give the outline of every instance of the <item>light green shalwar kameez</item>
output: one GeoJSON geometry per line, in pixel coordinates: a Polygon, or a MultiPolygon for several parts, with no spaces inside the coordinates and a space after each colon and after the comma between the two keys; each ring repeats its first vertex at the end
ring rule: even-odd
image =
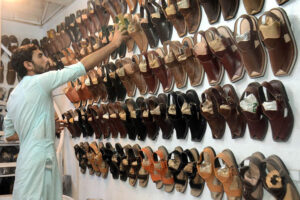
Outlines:
{"type": "Polygon", "coordinates": [[[58,168],[54,143],[55,137],[54,106],[53,107],[52,91],[59,86],[71,80],[73,80],[86,73],[84,66],[80,62],[58,71],[52,71],[37,75],[31,76],[25,76],[16,87],[11,94],[7,103],[7,114],[4,120],[4,127],[5,137],[12,136],[15,132],[18,134],[20,142],[20,150],[17,161],[16,173],[13,194],[13,200],[58,200],[62,199],[62,187],[60,174],[58,168]]]}

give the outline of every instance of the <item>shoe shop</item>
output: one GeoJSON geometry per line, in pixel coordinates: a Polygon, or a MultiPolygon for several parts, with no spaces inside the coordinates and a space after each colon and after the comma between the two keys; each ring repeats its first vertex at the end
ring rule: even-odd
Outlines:
{"type": "Polygon", "coordinates": [[[1,43],[0,76],[0,200],[211,200],[300,200],[300,106],[295,99],[300,99],[300,60],[298,53],[300,46],[300,0],[0,0],[1,43]]]}

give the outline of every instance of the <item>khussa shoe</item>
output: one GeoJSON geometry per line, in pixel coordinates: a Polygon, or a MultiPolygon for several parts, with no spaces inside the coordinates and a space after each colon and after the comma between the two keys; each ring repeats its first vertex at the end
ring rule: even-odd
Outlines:
{"type": "Polygon", "coordinates": [[[236,14],[238,10],[239,6],[239,1],[241,0],[219,0],[220,6],[221,4],[221,9],[224,20],[229,20],[235,17],[236,14]]]}
{"type": "Polygon", "coordinates": [[[172,90],[173,90],[174,83],[174,79],[172,74],[169,68],[167,68],[164,64],[164,60],[165,55],[162,49],[160,48],[158,48],[154,51],[150,51],[147,53],[148,63],[149,61],[149,66],[154,75],[157,77],[162,85],[164,92],[169,92],[172,90]]]}
{"type": "Polygon", "coordinates": [[[267,64],[267,56],[266,51],[263,46],[258,30],[257,20],[254,16],[248,15],[242,15],[236,20],[235,24],[234,33],[234,37],[236,41],[237,46],[240,52],[245,68],[247,71],[250,78],[255,78],[263,76],[265,72],[267,64]]]}
{"type": "Polygon", "coordinates": [[[200,5],[198,1],[199,0],[177,0],[177,8],[179,12],[183,15],[185,22],[187,26],[187,29],[190,34],[196,33],[200,25],[202,15],[200,5]]]}
{"type": "Polygon", "coordinates": [[[217,155],[215,159],[215,165],[214,172],[217,179],[223,184],[224,190],[227,196],[227,199],[232,200],[242,200],[242,193],[243,187],[241,179],[239,175],[238,166],[234,156],[231,150],[227,149],[217,155]],[[220,161],[218,160],[221,159],[223,163],[222,165],[220,161]]]}
{"type": "MultiPolygon", "coordinates": [[[[168,0],[167,7],[164,8],[166,15],[167,19],[172,23],[177,32],[180,38],[186,35],[187,33],[187,26],[184,19],[183,15],[179,12],[176,2],[172,1],[173,0],[168,0]]],[[[165,4],[165,0],[161,0],[164,1],[165,4]]]]}
{"type": "Polygon", "coordinates": [[[150,112],[154,119],[156,123],[160,128],[162,131],[162,135],[163,139],[168,139],[172,136],[174,127],[173,126],[172,122],[170,120],[167,116],[167,97],[166,95],[162,93],[163,94],[159,94],[158,97],[152,96],[148,98],[147,103],[148,101],[148,106],[150,110],[150,112]]]}
{"type": "Polygon", "coordinates": [[[139,55],[133,55],[132,59],[138,66],[141,73],[142,74],[146,84],[147,84],[148,89],[150,94],[156,94],[159,88],[159,81],[157,77],[155,76],[154,75],[149,65],[149,60],[148,62],[147,54],[139,55]]]}
{"type": "Polygon", "coordinates": [[[271,126],[273,139],[276,141],[287,141],[292,133],[294,123],[294,119],[293,112],[289,103],[289,100],[284,86],[282,82],[278,80],[273,80],[271,81],[262,83],[262,86],[266,88],[267,94],[267,99],[262,104],[262,110],[264,114],[269,120],[271,126]]]}
{"type": "Polygon", "coordinates": [[[184,119],[187,121],[190,131],[191,131],[192,141],[201,141],[205,133],[206,129],[206,122],[205,118],[201,115],[200,110],[200,102],[197,94],[196,91],[192,90],[188,90],[185,94],[181,93],[183,94],[178,95],[177,101],[181,107],[181,111],[184,119]]]}
{"type": "Polygon", "coordinates": [[[246,10],[246,12],[250,15],[254,15],[258,13],[262,10],[264,4],[264,0],[243,0],[244,6],[246,10]]]}
{"type": "Polygon", "coordinates": [[[166,19],[167,14],[166,16],[165,10],[164,10],[167,6],[164,0],[160,2],[162,5],[159,4],[155,1],[148,2],[147,7],[150,13],[150,17],[154,28],[155,29],[162,44],[166,41],[171,39],[173,31],[173,27],[171,23],[166,19]],[[156,6],[156,10],[155,8],[156,6]]]}
{"type": "Polygon", "coordinates": [[[197,173],[197,170],[196,165],[199,159],[199,154],[196,148],[189,149],[187,149],[182,153],[185,153],[188,159],[188,163],[187,164],[184,168],[183,170],[189,178],[189,183],[191,190],[191,195],[197,197],[201,195],[204,189],[205,182],[203,178],[197,173]]]}
{"type": "Polygon", "coordinates": [[[218,87],[211,87],[203,92],[201,96],[202,102],[200,107],[201,111],[201,113],[205,118],[207,121],[211,129],[212,135],[214,139],[219,139],[223,137],[225,130],[225,125],[226,127],[225,121],[223,117],[219,112],[218,110],[220,106],[222,103],[222,98],[218,91],[218,87]]]}
{"type": "Polygon", "coordinates": [[[244,70],[243,65],[240,54],[238,50],[231,31],[228,27],[224,26],[221,26],[217,28],[219,29],[213,28],[211,28],[206,31],[205,34],[206,39],[209,45],[210,49],[222,63],[226,71],[231,82],[235,82],[243,78],[244,74],[244,70]]]}
{"type": "Polygon", "coordinates": [[[293,68],[297,58],[297,46],[295,40],[288,17],[284,10],[281,8],[274,8],[266,12],[260,17],[258,22],[259,30],[262,40],[268,51],[269,56],[273,73],[276,76],[285,76],[290,74],[293,68]]]}
{"type": "Polygon", "coordinates": [[[169,193],[173,191],[175,184],[173,175],[170,170],[169,171],[167,160],[168,162],[168,153],[167,149],[163,146],[159,146],[157,151],[153,153],[153,159],[154,171],[156,171],[156,173],[160,175],[161,181],[162,182],[164,186],[164,190],[169,193]]]}
{"type": "Polygon", "coordinates": [[[282,200],[299,200],[300,198],[299,191],[298,193],[297,188],[294,183],[289,174],[289,172],[287,168],[283,162],[279,157],[275,155],[271,155],[266,159],[264,160],[263,167],[262,181],[264,187],[274,198],[282,200]]]}
{"type": "Polygon", "coordinates": [[[147,103],[147,99],[144,99],[143,97],[139,97],[136,99],[136,103],[142,114],[142,119],[144,124],[145,124],[147,132],[148,137],[153,140],[155,140],[159,133],[159,128],[155,121],[154,120],[147,103]]]}
{"type": "Polygon", "coordinates": [[[246,199],[257,200],[261,200],[263,197],[263,184],[261,179],[262,174],[264,173],[263,170],[262,162],[265,158],[263,154],[259,152],[255,152],[257,153],[254,153],[249,157],[245,159],[240,163],[239,167],[240,175],[243,185],[243,197],[246,199]]]}
{"type": "Polygon", "coordinates": [[[188,161],[187,155],[184,152],[183,154],[183,149],[179,146],[177,146],[174,151],[169,154],[168,157],[168,167],[171,172],[172,173],[174,178],[175,186],[176,191],[183,193],[184,193],[187,187],[188,181],[188,176],[184,172],[183,168],[187,165],[188,161]]]}
{"type": "Polygon", "coordinates": [[[232,85],[228,84],[227,84],[222,87],[223,88],[219,87],[219,92],[222,97],[223,98],[222,103],[219,108],[219,113],[223,116],[227,123],[230,129],[232,138],[234,139],[239,138],[244,136],[246,126],[246,122],[239,106],[239,99],[232,85]]]}
{"type": "Polygon", "coordinates": [[[242,112],[247,122],[251,138],[254,139],[263,140],[267,132],[268,125],[267,118],[263,115],[262,108],[262,104],[265,100],[262,87],[259,83],[255,82],[251,82],[247,87],[240,99],[240,106],[242,110],[242,112]]]}
{"type": "Polygon", "coordinates": [[[185,70],[183,68],[181,64],[177,61],[174,51],[177,47],[176,44],[176,42],[178,46],[180,44],[179,41],[167,41],[163,43],[163,49],[165,54],[164,61],[168,68],[171,72],[174,78],[176,85],[177,88],[180,89],[185,87],[187,82],[187,74],[185,70]]]}
{"type": "Polygon", "coordinates": [[[224,191],[222,183],[217,179],[214,172],[215,164],[215,160],[216,154],[213,148],[211,147],[206,147],[200,154],[199,159],[197,162],[197,171],[200,176],[205,180],[206,184],[209,189],[211,194],[211,198],[214,200],[222,200],[223,198],[224,191]]]}
{"type": "Polygon", "coordinates": [[[205,37],[205,33],[202,31],[194,34],[194,47],[193,51],[195,56],[200,62],[202,65],[207,77],[208,81],[211,86],[220,84],[223,78],[224,73],[224,69],[222,65],[216,56],[212,53],[210,49],[207,41],[205,37]],[[198,38],[200,35],[201,39],[199,40],[198,38]]]}
{"type": "Polygon", "coordinates": [[[202,66],[197,58],[194,57],[193,52],[193,48],[194,46],[192,38],[188,37],[185,37],[182,41],[182,45],[181,43],[173,42],[174,45],[172,45],[172,50],[177,60],[182,66],[190,80],[190,84],[195,87],[196,86],[200,85],[203,79],[203,71],[202,66]]]}
{"type": "Polygon", "coordinates": [[[219,3],[219,0],[199,0],[199,1],[201,5],[204,9],[207,17],[210,24],[216,23],[218,21],[221,11],[221,7],[219,3]]]}
{"type": "Polygon", "coordinates": [[[147,135],[147,129],[145,125],[142,120],[142,113],[135,101],[132,99],[126,99],[125,103],[126,103],[127,106],[130,113],[130,118],[132,119],[133,123],[136,128],[136,134],[139,140],[144,141],[147,135]]]}
{"type": "Polygon", "coordinates": [[[178,92],[173,92],[169,94],[168,95],[168,116],[170,120],[171,120],[176,131],[177,140],[178,139],[185,139],[188,131],[188,125],[187,121],[183,118],[181,110],[181,106],[179,103],[178,99],[178,95],[182,94],[181,92],[177,91],[178,92]]]}

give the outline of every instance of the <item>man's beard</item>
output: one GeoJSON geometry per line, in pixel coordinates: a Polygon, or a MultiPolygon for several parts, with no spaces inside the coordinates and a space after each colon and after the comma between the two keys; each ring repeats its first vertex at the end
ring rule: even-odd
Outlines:
{"type": "Polygon", "coordinates": [[[34,66],[34,70],[35,74],[41,74],[46,72],[49,71],[50,65],[50,64],[48,61],[45,67],[44,67],[40,65],[38,65],[34,63],[33,62],[34,66]]]}

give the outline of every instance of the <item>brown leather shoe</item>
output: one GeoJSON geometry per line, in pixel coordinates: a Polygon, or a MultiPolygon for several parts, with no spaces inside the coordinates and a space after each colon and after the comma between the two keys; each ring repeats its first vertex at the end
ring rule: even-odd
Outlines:
{"type": "Polygon", "coordinates": [[[137,87],[138,88],[141,95],[145,95],[146,94],[148,90],[147,85],[139,69],[139,66],[129,58],[125,58],[121,61],[123,62],[123,67],[126,74],[134,83],[137,87]]]}
{"type": "Polygon", "coordinates": [[[248,15],[242,15],[236,20],[235,24],[234,37],[237,43],[237,46],[240,52],[243,62],[248,74],[251,78],[255,78],[263,76],[265,72],[267,64],[267,57],[266,52],[263,46],[258,30],[257,20],[254,16],[248,15]]]}
{"type": "Polygon", "coordinates": [[[147,52],[148,46],[148,40],[145,33],[142,28],[140,22],[140,18],[138,14],[136,14],[133,16],[130,14],[126,14],[124,17],[129,21],[128,30],[129,36],[134,40],[138,47],[141,53],[147,52]]]}
{"type": "Polygon", "coordinates": [[[133,97],[135,94],[136,90],[136,86],[132,80],[127,76],[124,69],[123,64],[121,60],[116,60],[116,62],[115,63],[118,68],[116,71],[116,72],[118,75],[125,88],[126,88],[127,94],[129,97],[133,97]]]}
{"type": "Polygon", "coordinates": [[[202,15],[200,5],[198,2],[198,0],[177,0],[177,8],[182,15],[183,15],[185,22],[186,23],[188,32],[191,34],[195,33],[197,31],[200,24],[202,15]]]}
{"type": "Polygon", "coordinates": [[[281,5],[289,1],[290,0],[276,0],[277,4],[280,5],[281,5]]]}
{"type": "Polygon", "coordinates": [[[163,48],[158,48],[154,51],[151,51],[147,54],[149,65],[151,69],[151,70],[159,80],[161,82],[164,92],[169,92],[173,90],[174,83],[174,79],[172,74],[169,68],[167,68],[164,64],[164,60],[165,55],[162,49],[163,48]]]}
{"type": "Polygon", "coordinates": [[[285,76],[290,74],[293,68],[297,58],[297,46],[295,40],[288,17],[284,10],[281,8],[274,8],[269,11],[265,12],[259,19],[258,23],[259,27],[259,32],[261,35],[262,40],[268,51],[273,72],[274,76],[285,76]]]}
{"type": "Polygon", "coordinates": [[[176,48],[177,44],[178,45],[180,45],[179,41],[165,41],[163,45],[164,51],[166,55],[164,58],[164,61],[166,65],[167,65],[171,72],[174,77],[176,85],[178,89],[183,88],[186,86],[187,80],[187,74],[185,70],[184,70],[182,66],[177,60],[175,56],[174,51],[176,48]]]}
{"type": "Polygon", "coordinates": [[[14,85],[16,78],[16,72],[13,68],[10,61],[7,63],[7,71],[6,78],[7,84],[12,85],[14,85]]]}
{"type": "Polygon", "coordinates": [[[221,7],[219,3],[219,0],[199,0],[199,1],[201,5],[204,9],[208,19],[209,23],[212,24],[217,22],[219,18],[221,10],[221,7]]]}
{"type": "Polygon", "coordinates": [[[246,124],[246,122],[239,106],[239,99],[232,85],[228,84],[227,84],[222,87],[223,88],[219,87],[219,91],[223,98],[223,101],[219,108],[219,111],[226,121],[230,129],[231,133],[231,135],[233,139],[243,137],[245,132],[246,124]]]}
{"type": "Polygon", "coordinates": [[[287,141],[292,133],[294,122],[294,118],[293,114],[285,88],[282,82],[278,80],[273,80],[269,82],[263,82],[261,85],[267,89],[267,94],[268,100],[262,103],[262,110],[264,114],[268,117],[271,126],[273,138],[276,141],[287,141]]]}
{"type": "Polygon", "coordinates": [[[219,29],[212,28],[208,29],[205,33],[205,36],[211,50],[222,63],[228,75],[231,82],[235,82],[242,79],[245,71],[243,65],[240,54],[238,50],[231,31],[228,27],[224,26],[221,26],[217,28],[219,29]]]}
{"type": "Polygon", "coordinates": [[[247,122],[251,138],[254,139],[263,140],[267,132],[268,125],[267,118],[263,115],[262,108],[262,104],[265,100],[262,87],[259,83],[255,82],[251,82],[247,87],[240,99],[240,106],[243,114],[247,122]]]}
{"type": "Polygon", "coordinates": [[[150,20],[150,13],[148,7],[150,6],[152,5],[150,3],[149,6],[146,6],[149,4],[147,4],[144,6],[140,7],[140,13],[139,15],[140,19],[139,19],[141,26],[143,30],[146,35],[148,42],[151,48],[153,48],[157,47],[159,40],[158,34],[156,28],[155,30],[152,22],[152,20],[150,20]]]}
{"type": "Polygon", "coordinates": [[[223,78],[224,73],[224,69],[220,62],[217,58],[211,51],[209,47],[208,43],[205,37],[205,34],[202,30],[194,35],[194,45],[195,43],[194,50],[194,54],[198,59],[203,66],[203,68],[207,76],[208,81],[210,85],[214,86],[220,84],[223,78]],[[201,39],[197,39],[200,35],[201,39]]]}
{"type": "Polygon", "coordinates": [[[258,13],[262,10],[264,4],[264,0],[243,0],[244,6],[246,10],[246,12],[250,15],[254,15],[258,13]]]}
{"type": "Polygon", "coordinates": [[[159,88],[159,81],[157,77],[152,73],[146,54],[142,55],[133,55],[132,59],[139,67],[140,71],[143,76],[148,88],[150,94],[156,94],[159,88]]]}
{"type": "Polygon", "coordinates": [[[201,96],[202,100],[202,102],[200,108],[202,116],[206,119],[211,129],[212,135],[214,139],[219,139],[223,137],[225,130],[226,123],[223,117],[219,112],[218,110],[219,108],[222,104],[222,98],[218,91],[216,87],[211,87],[204,91],[201,96]]]}
{"type": "Polygon", "coordinates": [[[224,20],[229,20],[235,17],[236,14],[238,10],[239,6],[239,0],[219,0],[220,6],[221,4],[221,9],[224,20]]]}
{"type": "MultiPolygon", "coordinates": [[[[184,19],[183,15],[178,11],[175,4],[177,3],[171,0],[168,0],[168,3],[166,8],[165,9],[166,16],[168,20],[172,23],[177,32],[180,38],[186,35],[187,33],[187,26],[184,19]]],[[[164,1],[165,3],[165,0],[161,0],[164,1]]]]}
{"type": "Polygon", "coordinates": [[[131,14],[133,14],[135,12],[137,5],[137,0],[126,0],[126,2],[129,8],[131,14]]]}

